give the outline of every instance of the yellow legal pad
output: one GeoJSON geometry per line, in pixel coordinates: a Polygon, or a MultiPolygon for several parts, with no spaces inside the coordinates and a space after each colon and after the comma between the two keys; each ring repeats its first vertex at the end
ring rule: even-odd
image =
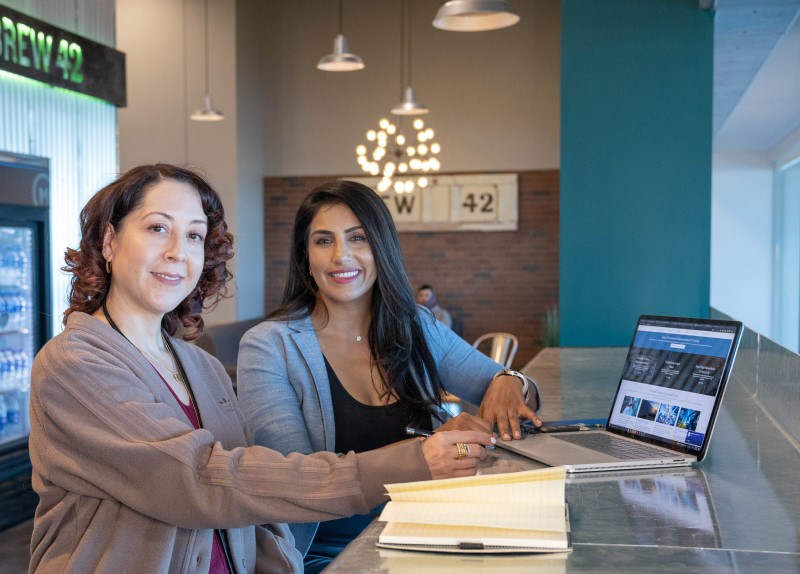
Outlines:
{"type": "Polygon", "coordinates": [[[379,519],[387,522],[379,538],[378,547],[439,552],[490,553],[565,552],[571,551],[571,541],[568,511],[565,499],[565,467],[555,467],[522,472],[484,475],[462,478],[386,485],[390,498],[379,519]]]}

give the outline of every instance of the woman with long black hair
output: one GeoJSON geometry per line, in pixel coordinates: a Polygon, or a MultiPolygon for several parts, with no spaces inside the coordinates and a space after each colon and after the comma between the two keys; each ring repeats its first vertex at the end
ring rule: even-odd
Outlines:
{"type": "MultiPolygon", "coordinates": [[[[490,432],[496,422],[502,439],[521,438],[520,418],[537,420],[538,396],[534,383],[517,372],[507,371],[461,339],[417,303],[404,267],[397,231],[383,199],[365,185],[350,181],[333,181],[315,188],[305,199],[295,216],[288,274],[281,306],[241,339],[237,377],[239,400],[257,443],[285,453],[358,452],[378,448],[406,439],[407,425],[429,431],[468,429],[490,432]],[[442,408],[442,397],[448,392],[481,407],[479,418],[463,413],[451,420],[442,408]]],[[[291,525],[298,549],[308,553],[305,570],[310,573],[331,559],[372,519],[364,516],[329,522],[291,525]]]]}

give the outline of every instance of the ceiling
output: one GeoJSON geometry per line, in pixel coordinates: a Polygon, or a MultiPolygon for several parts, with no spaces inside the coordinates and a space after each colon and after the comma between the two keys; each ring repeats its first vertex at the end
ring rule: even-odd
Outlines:
{"type": "Polygon", "coordinates": [[[731,151],[767,153],[800,126],[800,26],[795,25],[800,8],[800,0],[699,0],[701,8],[710,3],[715,11],[713,123],[715,151],[731,151]]]}

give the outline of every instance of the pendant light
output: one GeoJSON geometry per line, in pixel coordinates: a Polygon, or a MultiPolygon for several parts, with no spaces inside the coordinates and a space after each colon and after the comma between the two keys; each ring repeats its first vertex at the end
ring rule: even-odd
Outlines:
{"type": "Polygon", "coordinates": [[[469,32],[492,30],[508,27],[517,23],[521,18],[513,11],[506,0],[448,0],[438,11],[433,21],[433,26],[439,29],[450,31],[469,32]]]}
{"type": "Polygon", "coordinates": [[[375,190],[381,193],[392,189],[398,194],[411,193],[418,188],[427,188],[431,183],[431,177],[442,167],[438,157],[442,147],[434,139],[434,132],[430,127],[426,127],[424,121],[419,117],[413,119],[411,137],[407,138],[398,127],[385,118],[380,119],[378,130],[369,130],[366,135],[367,143],[358,145],[356,149],[357,160],[363,171],[370,175],[380,177],[375,190]]]}
{"type": "Polygon", "coordinates": [[[403,96],[403,100],[391,109],[391,113],[397,115],[407,116],[427,114],[430,110],[424,105],[416,101],[415,93],[411,83],[411,26],[410,9],[407,5],[407,0],[402,0],[401,27],[401,93],[403,96]],[[406,45],[406,35],[408,41],[406,45]]]}
{"type": "Polygon", "coordinates": [[[191,120],[200,121],[220,121],[225,118],[222,112],[214,108],[209,91],[209,46],[208,23],[208,0],[205,0],[204,14],[205,24],[205,88],[204,107],[196,110],[190,117],[191,120]]]}
{"type": "Polygon", "coordinates": [[[363,61],[359,56],[349,53],[349,48],[347,40],[342,32],[343,11],[342,0],[339,0],[339,32],[334,41],[333,53],[322,57],[317,64],[317,68],[324,71],[340,72],[355,71],[363,69],[365,65],[363,61]]]}

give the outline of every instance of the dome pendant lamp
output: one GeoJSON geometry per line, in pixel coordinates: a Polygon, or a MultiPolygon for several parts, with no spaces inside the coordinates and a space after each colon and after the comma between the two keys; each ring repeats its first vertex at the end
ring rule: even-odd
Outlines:
{"type": "Polygon", "coordinates": [[[395,115],[420,115],[429,113],[430,110],[423,104],[416,101],[415,93],[413,87],[407,86],[405,90],[403,101],[394,106],[391,110],[391,113],[395,115]]]}
{"type": "Polygon", "coordinates": [[[411,27],[410,8],[408,8],[406,0],[403,0],[402,5],[403,14],[401,16],[401,92],[405,86],[403,93],[404,97],[402,101],[391,109],[391,113],[396,115],[407,116],[427,114],[430,110],[424,105],[416,101],[414,89],[411,85],[411,27]],[[406,47],[406,34],[408,41],[406,47]],[[405,78],[403,73],[405,71],[405,78]]]}
{"type": "Polygon", "coordinates": [[[438,11],[433,21],[433,26],[446,31],[473,32],[499,29],[515,25],[520,19],[519,15],[513,11],[506,0],[448,0],[438,11]]]}
{"type": "Polygon", "coordinates": [[[224,114],[220,111],[214,108],[211,97],[209,93],[209,56],[208,15],[208,0],[205,0],[205,90],[204,107],[196,110],[190,117],[191,120],[198,121],[219,121],[224,120],[224,114]]]}
{"type": "Polygon", "coordinates": [[[317,68],[324,71],[339,72],[355,71],[363,69],[365,65],[362,59],[357,55],[348,52],[349,48],[347,40],[342,32],[342,0],[339,1],[339,32],[334,41],[333,53],[322,57],[317,64],[317,68]]]}

